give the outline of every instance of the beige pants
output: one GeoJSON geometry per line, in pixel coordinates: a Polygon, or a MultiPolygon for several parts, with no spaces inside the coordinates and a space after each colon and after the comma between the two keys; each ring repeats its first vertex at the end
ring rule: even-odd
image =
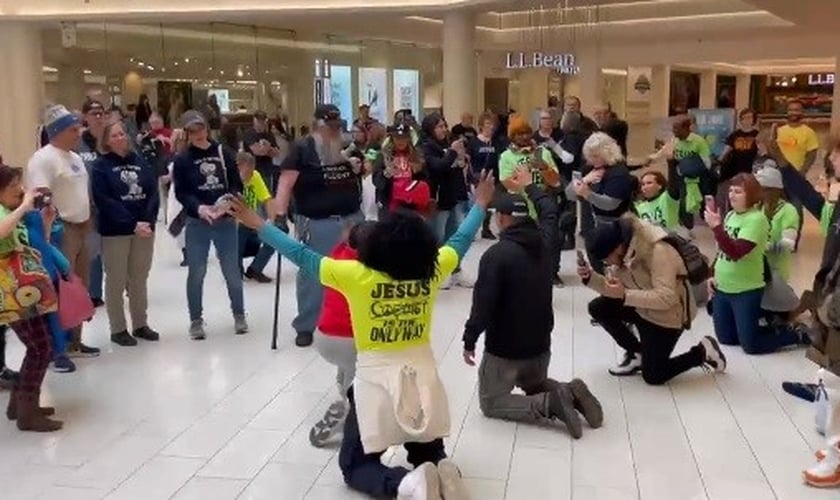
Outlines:
{"type": "MultiPolygon", "coordinates": [[[[71,272],[80,278],[86,287],[89,285],[91,269],[91,255],[88,243],[88,235],[91,230],[91,225],[90,221],[83,223],[74,223],[63,221],[62,252],[65,255],[69,262],[71,272]]],[[[72,340],[69,350],[77,349],[81,341],[82,325],[71,330],[72,340]]]]}
{"type": "Polygon", "coordinates": [[[102,258],[105,276],[105,303],[112,333],[127,331],[127,326],[124,307],[124,294],[127,290],[129,301],[129,309],[133,330],[147,326],[147,282],[153,259],[154,237],[133,236],[102,237],[102,258]]]}

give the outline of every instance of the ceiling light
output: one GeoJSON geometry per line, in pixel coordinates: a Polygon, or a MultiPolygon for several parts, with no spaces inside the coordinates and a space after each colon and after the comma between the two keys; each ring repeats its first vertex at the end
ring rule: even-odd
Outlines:
{"type": "Polygon", "coordinates": [[[179,64],[179,62],[178,61],[174,61],[174,66],[176,66],[176,68],[179,64]]]}
{"type": "Polygon", "coordinates": [[[237,73],[237,77],[242,78],[244,75],[244,73],[242,69],[238,69],[236,75],[237,73]]]}
{"type": "Polygon", "coordinates": [[[83,74],[88,75],[92,74],[92,71],[88,69],[84,69],[83,72],[83,74]]]}
{"type": "Polygon", "coordinates": [[[155,70],[154,66],[150,65],[149,66],[148,64],[147,69],[151,71],[155,71],[155,70]]]}
{"type": "Polygon", "coordinates": [[[220,70],[220,75],[224,76],[223,75],[225,74],[224,70],[220,70]]]}
{"type": "Polygon", "coordinates": [[[184,58],[184,62],[187,63],[191,62],[190,61],[190,59],[191,58],[188,57],[184,58]]]}
{"type": "Polygon", "coordinates": [[[43,66],[42,69],[43,72],[50,73],[58,73],[58,69],[50,66],[43,66]]]}
{"type": "Polygon", "coordinates": [[[137,62],[138,66],[143,67],[145,66],[145,63],[141,61],[137,62]]]}

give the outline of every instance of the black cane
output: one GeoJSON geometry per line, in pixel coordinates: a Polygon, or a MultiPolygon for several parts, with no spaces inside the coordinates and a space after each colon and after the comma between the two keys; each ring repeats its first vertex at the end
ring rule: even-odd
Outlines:
{"type": "Polygon", "coordinates": [[[272,351],[277,349],[277,345],[279,322],[279,307],[280,291],[281,269],[281,263],[282,255],[277,251],[277,261],[275,279],[274,302],[274,313],[272,334],[271,347],[272,351]]]}

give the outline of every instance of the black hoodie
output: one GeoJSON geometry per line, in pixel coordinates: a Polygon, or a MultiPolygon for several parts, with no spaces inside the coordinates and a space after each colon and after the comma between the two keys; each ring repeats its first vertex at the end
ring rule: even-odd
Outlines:
{"type": "Polygon", "coordinates": [[[453,150],[448,148],[448,144],[435,138],[434,128],[443,118],[437,113],[424,117],[422,124],[422,152],[429,178],[433,198],[437,200],[437,208],[444,211],[453,209],[459,202],[469,200],[464,169],[456,167],[457,153],[453,150]]]}
{"type": "Polygon", "coordinates": [[[486,251],[480,261],[478,278],[474,289],[471,313],[466,323],[463,338],[465,350],[474,351],[476,343],[482,332],[486,332],[485,352],[506,359],[529,359],[549,352],[554,323],[553,308],[553,268],[551,245],[557,239],[558,221],[558,207],[553,198],[537,186],[531,185],[525,191],[537,208],[539,223],[528,218],[509,227],[501,232],[499,242],[486,251]]]}

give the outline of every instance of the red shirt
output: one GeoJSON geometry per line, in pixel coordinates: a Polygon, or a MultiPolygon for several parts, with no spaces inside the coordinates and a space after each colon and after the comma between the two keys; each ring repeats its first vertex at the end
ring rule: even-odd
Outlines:
{"type": "MultiPolygon", "coordinates": [[[[318,329],[326,335],[338,337],[353,338],[353,333],[348,302],[341,293],[333,289],[325,287],[323,306],[318,323],[318,329]]],[[[346,243],[342,242],[337,245],[330,254],[330,257],[337,260],[355,260],[357,257],[357,252],[346,243]]]]}
{"type": "Polygon", "coordinates": [[[420,213],[424,212],[428,207],[431,201],[431,191],[428,183],[424,181],[414,181],[410,178],[402,178],[393,180],[392,200],[389,207],[392,211],[402,206],[407,205],[411,206],[420,213]]]}
{"type": "Polygon", "coordinates": [[[150,134],[155,138],[160,138],[162,137],[167,139],[167,141],[163,143],[163,148],[166,153],[169,154],[171,153],[171,142],[172,130],[166,127],[156,130],[150,130],[150,134]]]}

